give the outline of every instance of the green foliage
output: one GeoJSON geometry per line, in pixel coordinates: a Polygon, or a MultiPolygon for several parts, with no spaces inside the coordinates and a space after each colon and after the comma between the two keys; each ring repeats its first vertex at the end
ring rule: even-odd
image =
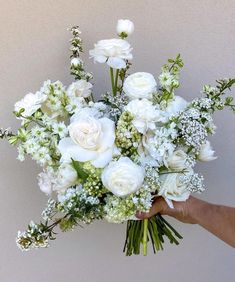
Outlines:
{"type": "Polygon", "coordinates": [[[83,168],[82,164],[78,161],[76,161],[72,159],[72,164],[73,168],[76,170],[79,180],[80,179],[84,182],[85,182],[89,175],[83,168]]]}

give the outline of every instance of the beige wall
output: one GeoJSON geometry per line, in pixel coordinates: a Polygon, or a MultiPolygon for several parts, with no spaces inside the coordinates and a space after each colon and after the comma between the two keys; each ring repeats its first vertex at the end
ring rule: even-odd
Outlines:
{"type": "MultiPolygon", "coordinates": [[[[130,40],[134,48],[133,71],[149,71],[157,76],[160,67],[169,57],[181,52],[185,62],[185,66],[182,76],[182,89],[177,92],[187,99],[195,98],[204,83],[213,83],[215,78],[235,76],[235,0],[229,0],[141,0],[116,1],[100,0],[14,0],[0,0],[0,126],[12,125],[14,129],[18,124],[11,113],[14,102],[30,91],[36,91],[40,86],[42,81],[48,78],[59,79],[66,84],[70,83],[68,55],[68,45],[69,33],[65,30],[73,24],[79,24],[83,32],[84,43],[88,51],[98,39],[110,38],[114,35],[116,20],[120,18],[129,18],[134,21],[136,30],[130,40]]],[[[37,282],[41,281],[70,282],[80,281],[113,282],[148,282],[159,281],[206,282],[234,281],[234,273],[235,253],[233,249],[197,226],[186,225],[171,220],[185,238],[179,248],[165,243],[165,251],[154,256],[126,258],[122,253],[124,234],[124,225],[113,225],[105,223],[94,224],[84,229],[76,229],[73,233],[60,234],[50,249],[21,253],[16,247],[14,242],[17,229],[23,229],[30,218],[38,220],[40,212],[46,201],[45,196],[39,191],[36,182],[37,168],[33,162],[21,163],[15,160],[17,151],[1,141],[0,146],[0,192],[0,282],[37,282]]],[[[230,205],[234,205],[235,200],[234,179],[234,163],[235,151],[234,146],[235,118],[231,113],[221,112],[216,115],[216,122],[218,126],[218,133],[213,139],[213,144],[219,157],[215,162],[198,167],[204,173],[208,189],[201,197],[209,201],[230,205]]],[[[96,96],[109,87],[105,65],[93,65],[86,52],[85,61],[96,78],[96,96]]]]}

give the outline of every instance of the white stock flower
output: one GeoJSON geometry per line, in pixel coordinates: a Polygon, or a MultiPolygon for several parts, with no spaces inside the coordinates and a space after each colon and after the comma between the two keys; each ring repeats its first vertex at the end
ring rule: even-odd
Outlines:
{"type": "Polygon", "coordinates": [[[38,176],[38,184],[41,191],[48,195],[50,195],[52,192],[52,180],[49,174],[44,172],[41,172],[38,176]]]}
{"type": "Polygon", "coordinates": [[[170,134],[170,131],[165,128],[161,127],[155,130],[153,134],[150,132],[143,136],[142,140],[143,146],[147,152],[153,159],[157,161],[159,166],[163,165],[167,165],[167,160],[170,155],[172,155],[175,148],[175,146],[171,141],[169,138],[170,134]]]}
{"type": "Polygon", "coordinates": [[[28,117],[35,113],[41,106],[43,102],[47,99],[47,95],[44,94],[40,92],[36,92],[35,94],[31,93],[26,94],[24,98],[19,101],[15,103],[14,109],[17,113],[18,112],[22,109],[24,109],[24,111],[22,114],[23,116],[28,117]]]}
{"type": "Polygon", "coordinates": [[[170,155],[166,161],[167,164],[169,168],[175,170],[180,170],[178,171],[185,169],[186,167],[187,154],[182,150],[180,149],[173,151],[173,154],[170,155]]]}
{"type": "Polygon", "coordinates": [[[187,183],[182,182],[179,178],[183,175],[180,173],[168,173],[170,174],[166,174],[160,175],[159,179],[161,183],[160,190],[159,188],[158,195],[164,197],[167,202],[169,206],[173,208],[173,206],[171,202],[171,200],[178,201],[185,201],[189,198],[190,192],[187,188],[187,183]]]}
{"type": "Polygon", "coordinates": [[[211,161],[217,158],[218,157],[214,156],[214,151],[211,146],[210,142],[207,140],[201,147],[199,153],[198,159],[201,161],[211,161]]]}
{"type": "Polygon", "coordinates": [[[125,79],[123,87],[123,90],[125,93],[130,99],[147,98],[147,99],[152,97],[152,95],[156,90],[157,83],[152,74],[144,72],[137,72],[131,75],[130,75],[125,79]]]}
{"type": "Polygon", "coordinates": [[[126,107],[125,106],[125,110],[129,112],[133,115],[134,119],[132,120],[133,124],[139,132],[143,134],[144,133],[149,129],[154,130],[156,126],[155,127],[155,123],[161,119],[161,113],[149,100],[145,99],[137,99],[130,101],[126,107]]]}
{"type": "Polygon", "coordinates": [[[104,63],[108,62],[106,63],[111,67],[115,69],[119,69],[127,67],[126,66],[126,61],[124,60],[130,60],[132,59],[132,55],[131,53],[132,49],[130,45],[126,40],[120,39],[109,39],[105,40],[101,40],[96,43],[94,49],[89,51],[90,57],[94,58],[94,62],[104,63]]]}
{"type": "Polygon", "coordinates": [[[82,65],[82,60],[78,58],[72,58],[71,61],[71,65],[76,66],[80,65],[81,63],[82,65]]]}
{"type": "Polygon", "coordinates": [[[68,188],[74,185],[75,185],[77,178],[77,173],[73,167],[69,164],[65,163],[61,165],[56,176],[56,180],[54,185],[53,186],[53,190],[57,191],[58,192],[63,192],[68,188]]]}
{"type": "Polygon", "coordinates": [[[117,25],[116,30],[118,35],[120,35],[125,34],[123,35],[127,36],[133,33],[134,29],[134,25],[133,22],[127,19],[126,20],[122,19],[119,19],[117,25]]]}
{"type": "Polygon", "coordinates": [[[140,188],[143,182],[144,178],[144,171],[142,167],[136,164],[127,157],[121,157],[118,161],[114,161],[110,162],[108,166],[103,170],[101,178],[103,185],[115,195],[119,197],[123,197],[135,192],[140,188]]]}
{"type": "Polygon", "coordinates": [[[68,96],[84,97],[85,98],[89,97],[91,95],[91,91],[92,85],[91,83],[86,81],[87,80],[79,80],[75,82],[74,82],[69,86],[67,90],[68,96]]]}
{"type": "Polygon", "coordinates": [[[175,95],[173,100],[169,102],[165,110],[165,114],[167,117],[168,118],[179,115],[188,105],[188,102],[181,97],[175,95]]]}
{"type": "Polygon", "coordinates": [[[91,115],[85,115],[78,116],[68,127],[70,137],[62,139],[59,143],[58,148],[62,156],[61,160],[64,162],[71,162],[71,158],[72,159],[83,162],[90,161],[93,166],[101,168],[105,167],[112,158],[113,150],[114,152],[115,129],[115,125],[113,121],[107,118],[102,118],[98,119],[91,115]]]}

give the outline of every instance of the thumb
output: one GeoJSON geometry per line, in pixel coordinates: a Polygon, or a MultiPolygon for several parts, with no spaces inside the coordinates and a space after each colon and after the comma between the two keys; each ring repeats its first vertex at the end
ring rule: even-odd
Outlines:
{"type": "Polygon", "coordinates": [[[140,219],[150,218],[156,214],[158,213],[162,213],[163,214],[165,209],[167,205],[167,204],[163,198],[161,197],[157,197],[154,202],[151,208],[148,213],[142,212],[137,212],[136,217],[140,219]]]}

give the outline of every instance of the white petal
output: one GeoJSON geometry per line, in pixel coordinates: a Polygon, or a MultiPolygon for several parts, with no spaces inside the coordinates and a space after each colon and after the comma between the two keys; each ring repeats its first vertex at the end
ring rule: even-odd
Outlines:
{"type": "Polygon", "coordinates": [[[110,148],[114,145],[115,137],[115,123],[111,120],[107,118],[102,118],[98,120],[100,121],[102,126],[103,138],[102,138],[100,146],[101,146],[101,152],[104,148],[104,151],[106,148],[110,148]]]}
{"type": "Polygon", "coordinates": [[[67,162],[67,161],[71,161],[71,159],[75,159],[73,160],[84,162],[92,160],[96,158],[98,154],[95,151],[87,150],[74,143],[71,138],[68,137],[63,139],[59,142],[58,148],[62,155],[62,156],[61,160],[67,162]]]}
{"type": "Polygon", "coordinates": [[[115,69],[121,69],[126,67],[126,64],[124,60],[120,58],[114,57],[110,57],[107,62],[107,64],[111,67],[115,69]]]}
{"type": "Polygon", "coordinates": [[[113,149],[110,149],[106,151],[100,154],[99,153],[98,159],[97,157],[94,161],[90,162],[96,167],[100,168],[104,168],[112,159],[113,149]]]}

